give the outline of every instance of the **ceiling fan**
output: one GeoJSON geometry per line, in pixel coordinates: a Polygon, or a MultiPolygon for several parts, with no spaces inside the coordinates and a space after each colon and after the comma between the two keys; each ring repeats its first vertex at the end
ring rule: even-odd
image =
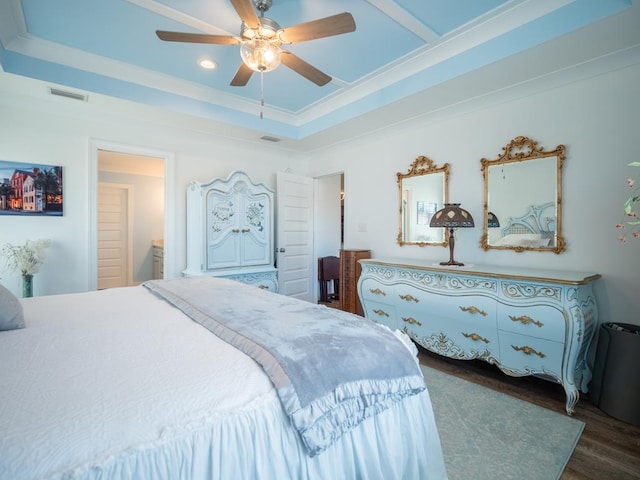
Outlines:
{"type": "Polygon", "coordinates": [[[322,86],[331,81],[331,77],[314,67],[297,56],[280,46],[338,35],[355,31],[356,27],[354,19],[350,13],[343,13],[284,28],[280,27],[276,22],[263,15],[272,6],[272,0],[230,0],[242,22],[239,36],[184,33],[158,30],[156,34],[161,40],[174,42],[203,43],[222,45],[240,45],[242,63],[231,82],[231,86],[245,86],[254,72],[268,72],[278,67],[281,63],[315,84],[322,86]],[[260,17],[255,13],[254,6],[260,13],[260,17]]]}

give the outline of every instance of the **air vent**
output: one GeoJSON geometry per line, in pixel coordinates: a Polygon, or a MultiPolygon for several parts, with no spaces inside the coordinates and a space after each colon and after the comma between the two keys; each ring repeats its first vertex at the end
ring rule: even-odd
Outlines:
{"type": "Polygon", "coordinates": [[[85,95],[72,92],[50,87],[49,90],[51,95],[59,96],[71,99],[83,101],[87,102],[88,97],[85,95]]]}
{"type": "Polygon", "coordinates": [[[263,136],[259,138],[265,141],[274,142],[274,143],[277,142],[281,141],[281,139],[275,137],[269,136],[263,136]]]}

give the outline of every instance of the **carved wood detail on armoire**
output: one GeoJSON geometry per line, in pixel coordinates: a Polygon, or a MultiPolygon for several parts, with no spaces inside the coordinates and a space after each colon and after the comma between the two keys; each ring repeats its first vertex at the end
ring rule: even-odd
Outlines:
{"type": "Polygon", "coordinates": [[[349,312],[364,316],[364,311],[357,292],[357,282],[361,272],[361,265],[357,262],[361,259],[367,259],[371,258],[371,251],[360,249],[344,249],[340,251],[340,274],[339,289],[340,309],[349,312]]]}

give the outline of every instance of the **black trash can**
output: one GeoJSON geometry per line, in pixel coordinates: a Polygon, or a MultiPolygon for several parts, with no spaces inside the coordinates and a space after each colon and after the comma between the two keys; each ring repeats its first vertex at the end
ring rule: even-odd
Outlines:
{"type": "Polygon", "coordinates": [[[607,323],[601,325],[599,333],[596,356],[589,393],[590,400],[603,411],[613,417],[631,424],[640,425],[640,325],[635,325],[619,323],[607,323]]]}

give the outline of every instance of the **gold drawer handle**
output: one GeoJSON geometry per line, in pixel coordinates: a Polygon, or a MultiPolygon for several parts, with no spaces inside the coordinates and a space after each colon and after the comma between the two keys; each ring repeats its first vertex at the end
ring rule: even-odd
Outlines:
{"type": "Polygon", "coordinates": [[[373,312],[380,316],[384,316],[389,317],[389,314],[384,311],[380,309],[376,309],[378,310],[373,310],[373,312]]]}
{"type": "Polygon", "coordinates": [[[483,316],[487,316],[486,312],[474,306],[466,307],[461,306],[459,307],[463,312],[467,312],[473,314],[479,314],[483,316]]]}
{"type": "Polygon", "coordinates": [[[543,353],[539,352],[532,348],[528,346],[519,347],[517,346],[512,345],[512,348],[516,351],[520,351],[528,355],[534,354],[540,357],[540,358],[544,358],[547,356],[543,353]]]}
{"type": "Polygon", "coordinates": [[[476,333],[466,333],[462,332],[462,335],[466,338],[470,338],[474,341],[481,341],[485,343],[486,344],[490,343],[490,342],[487,338],[483,337],[476,333]]]}
{"type": "Polygon", "coordinates": [[[263,289],[267,289],[268,291],[269,287],[268,285],[259,285],[258,288],[263,289]]]}
{"type": "Polygon", "coordinates": [[[379,295],[386,296],[386,293],[378,288],[374,288],[376,289],[370,289],[370,292],[375,295],[379,295]]]}
{"type": "Polygon", "coordinates": [[[250,229],[243,229],[242,228],[241,233],[246,233],[250,232],[250,229]]]}
{"type": "Polygon", "coordinates": [[[402,300],[408,301],[412,301],[416,303],[420,302],[419,301],[418,299],[409,294],[405,295],[399,295],[402,300]]]}
{"type": "Polygon", "coordinates": [[[541,327],[544,325],[542,322],[533,320],[532,318],[526,315],[520,316],[518,317],[509,315],[509,318],[514,322],[519,322],[525,325],[529,324],[530,323],[537,326],[537,327],[541,327]]]}
{"type": "Polygon", "coordinates": [[[232,232],[235,233],[240,233],[240,229],[234,228],[236,229],[232,229],[232,232]]]}
{"type": "Polygon", "coordinates": [[[418,326],[422,326],[422,323],[411,317],[407,317],[407,318],[402,317],[402,320],[407,323],[410,324],[414,324],[418,326]]]}

